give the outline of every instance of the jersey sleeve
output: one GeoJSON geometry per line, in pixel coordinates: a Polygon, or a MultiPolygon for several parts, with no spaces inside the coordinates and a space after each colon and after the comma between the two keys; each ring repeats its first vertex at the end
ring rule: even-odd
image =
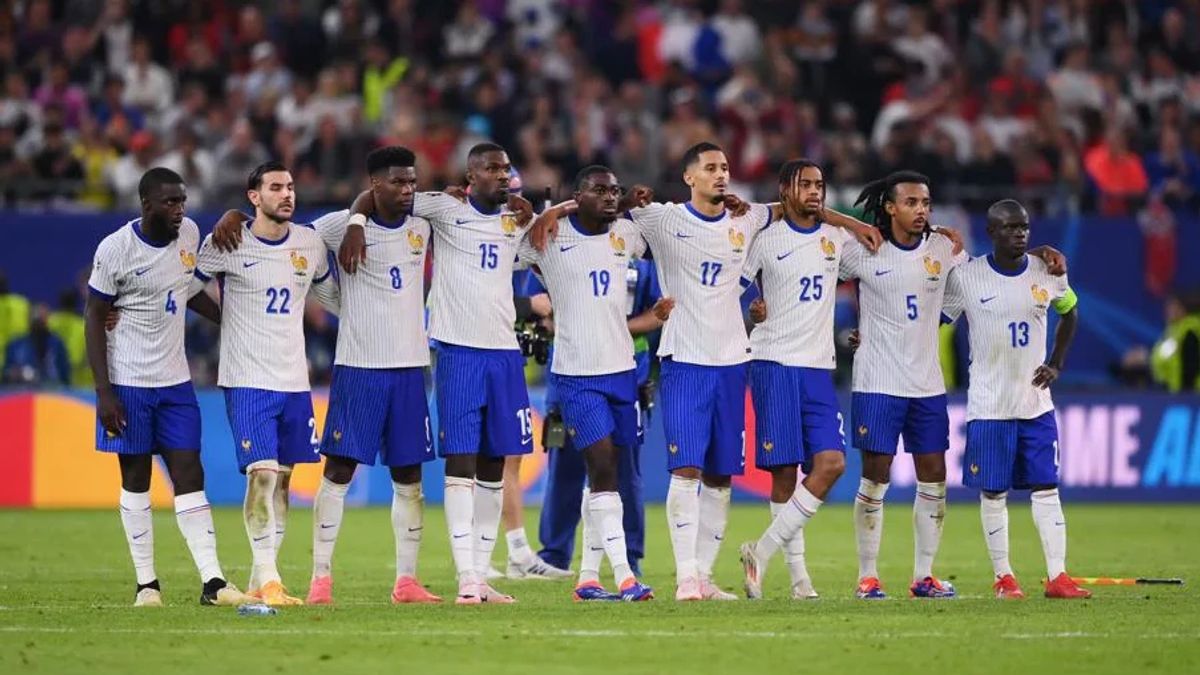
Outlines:
{"type": "Polygon", "coordinates": [[[323,215],[312,223],[313,227],[318,234],[328,250],[336,252],[340,247],[348,225],[349,211],[343,210],[323,215]]]}
{"type": "Polygon", "coordinates": [[[1066,274],[1056,277],[1051,275],[1048,286],[1051,290],[1053,298],[1051,304],[1056,313],[1060,315],[1067,314],[1078,305],[1078,297],[1068,283],[1067,275],[1066,274]]]}
{"type": "Polygon", "coordinates": [[[771,224],[773,213],[772,205],[768,204],[757,203],[751,205],[747,215],[754,227],[751,232],[760,232],[771,224]]]}
{"type": "Polygon", "coordinates": [[[207,282],[217,275],[225,271],[226,255],[212,244],[212,234],[206,236],[200,247],[194,273],[201,280],[207,282]]]}
{"type": "Polygon", "coordinates": [[[860,277],[860,272],[865,254],[865,250],[859,242],[851,237],[845,240],[842,253],[839,262],[839,278],[842,280],[856,279],[860,277]]]}
{"type": "Polygon", "coordinates": [[[751,245],[741,273],[743,286],[753,283],[758,273],[761,269],[761,251],[763,247],[760,239],[751,245]]]}
{"type": "Polygon", "coordinates": [[[446,214],[462,206],[461,202],[447,194],[439,192],[422,192],[414,195],[412,214],[427,220],[432,224],[443,222],[446,214]]]}
{"type": "Polygon", "coordinates": [[[963,288],[963,276],[959,267],[951,270],[947,277],[942,310],[942,319],[944,323],[952,323],[958,319],[964,309],[965,290],[963,288]]]}
{"type": "Polygon", "coordinates": [[[652,249],[655,243],[667,210],[669,208],[666,204],[652,203],[644,207],[635,208],[628,212],[627,216],[634,224],[639,234],[652,249]]]}
{"type": "Polygon", "coordinates": [[[526,269],[540,261],[541,257],[541,253],[539,253],[527,237],[521,240],[518,249],[515,269],[526,269]]]}
{"type": "Polygon", "coordinates": [[[317,256],[317,260],[314,271],[313,282],[310,288],[310,294],[317,299],[326,310],[336,315],[340,313],[340,289],[337,279],[332,273],[332,268],[329,262],[329,257],[323,250],[321,255],[317,256]]]}
{"type": "Polygon", "coordinates": [[[120,257],[115,255],[109,239],[105,239],[97,249],[94,258],[93,266],[88,283],[90,294],[110,302],[116,299],[118,292],[117,278],[118,272],[116,265],[120,257]]]}

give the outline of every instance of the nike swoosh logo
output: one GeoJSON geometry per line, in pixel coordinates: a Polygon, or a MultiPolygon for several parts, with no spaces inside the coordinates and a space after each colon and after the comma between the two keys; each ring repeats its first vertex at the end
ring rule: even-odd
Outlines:
{"type": "Polygon", "coordinates": [[[452,535],[453,540],[454,539],[460,539],[465,537],[470,536],[470,532],[465,534],[457,535],[452,535]]]}
{"type": "Polygon", "coordinates": [[[145,268],[143,269],[134,271],[135,275],[136,276],[140,276],[148,272],[152,268],[145,268]]]}
{"type": "Polygon", "coordinates": [[[327,529],[337,527],[337,524],[320,524],[320,528],[323,529],[327,529]]]}
{"type": "Polygon", "coordinates": [[[149,530],[145,530],[138,534],[132,535],[131,539],[138,539],[149,533],[149,530]]]}
{"type": "Polygon", "coordinates": [[[877,508],[875,509],[864,509],[864,513],[868,513],[868,514],[872,513],[876,513],[880,511],[882,509],[877,508]]]}
{"type": "Polygon", "coordinates": [[[494,538],[489,538],[485,536],[481,535],[481,539],[484,541],[496,541],[496,539],[494,538]]]}
{"type": "Polygon", "coordinates": [[[607,538],[606,539],[607,542],[617,541],[618,540],[623,539],[623,536],[616,536],[607,538]]]}
{"type": "Polygon", "coordinates": [[[578,244],[574,244],[576,245],[564,246],[560,246],[560,252],[566,252],[578,246],[578,244]]]}
{"type": "Polygon", "coordinates": [[[691,523],[682,523],[680,524],[676,524],[676,528],[679,529],[686,527],[691,525],[691,523]]]}
{"type": "Polygon", "coordinates": [[[888,274],[892,271],[892,269],[888,269],[886,270],[875,270],[875,276],[879,277],[888,274]]]}
{"type": "Polygon", "coordinates": [[[457,219],[456,218],[455,223],[459,225],[465,224],[469,222],[472,222],[468,219],[457,219]]]}
{"type": "Polygon", "coordinates": [[[980,302],[982,303],[980,304],[986,304],[997,297],[999,297],[994,295],[986,298],[981,298],[980,302]]]}
{"type": "Polygon", "coordinates": [[[264,540],[269,537],[272,536],[268,534],[261,537],[252,538],[252,541],[257,542],[264,540]]]}
{"type": "Polygon", "coordinates": [[[210,529],[206,532],[210,535],[215,535],[215,531],[210,529]]]}
{"type": "Polygon", "coordinates": [[[787,253],[780,255],[779,255],[775,258],[779,261],[780,261],[788,257],[793,254],[796,250],[792,250],[787,253]]]}
{"type": "Polygon", "coordinates": [[[422,531],[424,527],[418,527],[414,528],[407,528],[408,533],[409,532],[413,532],[422,531]]]}
{"type": "Polygon", "coordinates": [[[255,261],[253,262],[244,262],[243,265],[244,268],[248,268],[258,264],[262,261],[255,261]]]}
{"type": "Polygon", "coordinates": [[[368,243],[364,245],[364,246],[368,248],[376,245],[380,243],[381,242],[375,242],[371,243],[368,243]]]}
{"type": "Polygon", "coordinates": [[[1056,521],[1055,526],[1065,526],[1065,522],[1057,522],[1056,521]]]}
{"type": "Polygon", "coordinates": [[[990,536],[995,534],[1005,529],[1004,527],[1000,527],[995,530],[989,531],[988,530],[988,535],[990,536]]]}
{"type": "Polygon", "coordinates": [[[680,232],[674,233],[677,238],[683,239],[692,238],[695,236],[693,235],[692,235],[680,232]]]}

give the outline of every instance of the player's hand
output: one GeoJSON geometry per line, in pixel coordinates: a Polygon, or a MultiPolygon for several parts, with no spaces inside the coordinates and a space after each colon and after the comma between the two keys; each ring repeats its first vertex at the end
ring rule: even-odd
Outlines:
{"type": "Polygon", "coordinates": [[[649,204],[653,201],[654,193],[653,189],[644,185],[635,185],[625,194],[618,206],[618,210],[623,212],[635,208],[640,208],[649,204]]]}
{"type": "Polygon", "coordinates": [[[947,238],[951,240],[953,244],[952,253],[956,256],[964,250],[964,241],[960,232],[952,228],[934,226],[932,230],[934,233],[947,238]]]}
{"type": "Polygon", "coordinates": [[[1034,378],[1032,384],[1036,387],[1043,389],[1048,388],[1052,383],[1058,379],[1060,372],[1058,369],[1048,364],[1043,364],[1036,369],[1034,378]]]}
{"type": "Polygon", "coordinates": [[[1040,258],[1046,263],[1049,273],[1055,276],[1064,276],[1067,272],[1067,261],[1066,257],[1063,253],[1052,247],[1047,245],[1042,245],[1029,252],[1040,258]]]}
{"type": "Polygon", "coordinates": [[[852,353],[856,352],[861,345],[861,335],[857,329],[852,329],[847,336],[847,343],[852,353]]]}
{"type": "Polygon", "coordinates": [[[509,194],[507,200],[507,207],[517,218],[517,224],[519,228],[525,227],[533,218],[534,214],[532,204],[526,199],[519,195],[509,194]]]}
{"type": "Polygon", "coordinates": [[[450,185],[443,188],[443,193],[461,202],[466,203],[468,197],[467,192],[465,187],[460,185],[450,185]]]}
{"type": "Polygon", "coordinates": [[[547,208],[535,218],[529,234],[530,242],[537,251],[544,252],[549,243],[557,238],[558,231],[558,222],[561,218],[577,211],[577,203],[573,200],[568,200],[547,208]]]}
{"type": "Polygon", "coordinates": [[[111,388],[97,392],[97,413],[102,426],[110,436],[119,436],[126,426],[126,418],[122,403],[111,388]]]}
{"type": "Polygon", "coordinates": [[[111,307],[105,317],[105,328],[106,332],[112,332],[116,327],[120,317],[120,311],[115,307],[111,307]]]}
{"type": "Polygon", "coordinates": [[[666,322],[675,306],[675,302],[673,298],[669,297],[663,297],[656,302],[652,308],[653,313],[659,321],[666,322]]]}
{"type": "Polygon", "coordinates": [[[873,254],[878,251],[883,242],[882,234],[878,228],[864,223],[855,223],[847,226],[857,241],[873,254]]]}
{"type": "Polygon", "coordinates": [[[355,274],[358,267],[366,258],[366,246],[365,227],[351,226],[346,228],[346,232],[339,249],[338,258],[340,266],[349,274],[355,274]]]}
{"type": "Polygon", "coordinates": [[[218,250],[225,252],[233,252],[240,246],[242,239],[242,233],[247,217],[238,210],[227,210],[217,222],[212,233],[212,241],[218,250]]]}
{"type": "Polygon", "coordinates": [[[736,217],[740,217],[744,215],[749,211],[751,204],[734,194],[730,193],[725,195],[724,200],[724,206],[731,216],[736,217]]]}
{"type": "Polygon", "coordinates": [[[752,321],[756,324],[763,323],[767,318],[767,306],[765,302],[762,298],[757,298],[750,303],[749,310],[749,314],[752,321]]]}

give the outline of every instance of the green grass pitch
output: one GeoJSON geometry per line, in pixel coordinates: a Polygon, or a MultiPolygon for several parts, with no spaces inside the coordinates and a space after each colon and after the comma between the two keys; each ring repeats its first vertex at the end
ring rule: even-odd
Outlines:
{"type": "MultiPolygon", "coordinates": [[[[394,548],[386,509],[348,510],[335,558],[335,608],[291,608],[274,617],[240,617],[231,609],[198,606],[198,579],[170,511],[156,512],[156,554],[166,609],[132,609],[132,571],[116,512],[0,511],[0,673],[307,673],[665,673],[857,673],[1061,673],[1200,672],[1200,596],[1194,587],[1096,588],[1092,601],[1048,601],[1039,594],[1044,565],[1027,506],[1011,508],[1012,560],[1030,599],[1003,603],[989,597],[990,570],[974,504],[951,505],[937,571],[955,582],[962,597],[951,601],[917,601],[905,597],[912,554],[910,506],[890,503],[880,566],[890,600],[870,603],[851,598],[857,564],[849,506],[825,507],[808,529],[808,559],[821,600],[800,602],[785,599],[787,571],[778,557],[769,571],[764,602],[674,603],[673,568],[662,507],[648,509],[647,581],[658,590],[659,599],[643,604],[578,605],[570,601],[571,584],[539,581],[496,582],[520,601],[514,606],[393,607],[389,602],[394,548]]],[[[1200,509],[1194,506],[1068,505],[1070,567],[1077,575],[1180,576],[1200,584],[1200,509]]],[[[741,577],[736,545],[759,534],[767,519],[767,506],[736,505],[716,572],[719,584],[740,593],[741,577]]],[[[442,512],[429,507],[420,576],[435,592],[452,599],[455,591],[442,512]]],[[[311,511],[295,509],[279,564],[286,584],[299,596],[306,592],[310,569],[311,511]]],[[[217,509],[216,518],[222,563],[233,582],[245,585],[250,554],[237,509],[217,509]]],[[[526,513],[531,536],[536,528],[536,510],[526,513]]]]}

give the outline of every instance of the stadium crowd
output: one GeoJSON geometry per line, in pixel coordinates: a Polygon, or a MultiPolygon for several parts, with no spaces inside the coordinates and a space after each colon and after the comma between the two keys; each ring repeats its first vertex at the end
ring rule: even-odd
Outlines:
{"type": "Polygon", "coordinates": [[[188,180],[190,209],[215,209],[244,203],[243,179],[252,167],[273,156],[294,168],[303,205],[343,205],[358,188],[361,159],[369,148],[395,142],[417,150],[423,187],[459,181],[466,148],[487,137],[510,149],[528,187],[558,193],[579,167],[598,162],[612,166],[625,183],[648,183],[673,198],[681,153],[697,140],[718,139],[729,151],[740,189],[752,198],[772,194],[776,169],[787,158],[805,156],[824,163],[836,203],[845,203],[866,180],[904,166],[930,175],[938,200],[976,207],[1002,195],[1018,195],[1044,213],[1072,210],[1126,213],[1150,199],[1193,211],[1200,203],[1200,3],[1157,0],[754,0],[684,0],[604,2],[597,0],[289,0],[271,3],[224,0],[10,0],[0,4],[0,173],[4,201],[11,207],[135,210],[137,178],[149,167],[165,164],[188,180]]]}

